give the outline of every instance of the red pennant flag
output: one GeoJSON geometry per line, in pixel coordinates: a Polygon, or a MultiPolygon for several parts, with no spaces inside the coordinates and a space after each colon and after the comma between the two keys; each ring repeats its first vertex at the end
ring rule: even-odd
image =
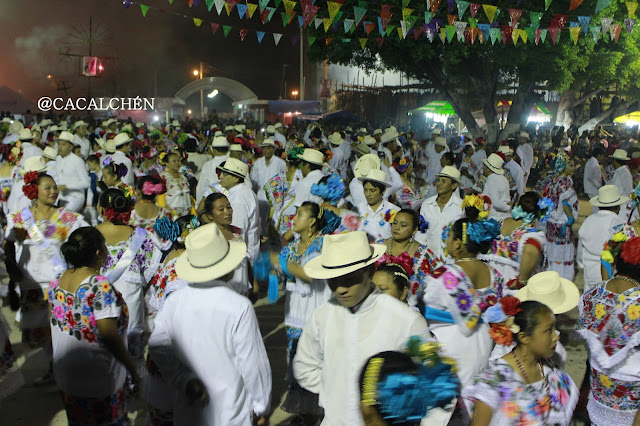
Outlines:
{"type": "Polygon", "coordinates": [[[466,44],[470,44],[471,42],[471,35],[469,30],[465,30],[464,33],[465,42],[466,44]]]}
{"type": "Polygon", "coordinates": [[[538,45],[541,37],[542,29],[538,29],[540,28],[536,29],[535,34],[534,40],[536,45],[538,45]]]}
{"type": "Polygon", "coordinates": [[[578,7],[582,4],[584,0],[571,0],[570,3],[570,9],[568,10],[572,11],[578,7]]]}
{"type": "Polygon", "coordinates": [[[245,38],[248,33],[248,29],[244,28],[241,28],[240,31],[240,37],[243,42],[245,38]]]}
{"type": "Polygon", "coordinates": [[[265,24],[269,15],[270,11],[270,10],[266,8],[261,12],[260,16],[262,24],[265,24]]]}
{"type": "Polygon", "coordinates": [[[513,28],[509,26],[502,26],[502,34],[505,36],[506,40],[505,44],[508,44],[512,39],[513,28]]]}
{"type": "Polygon", "coordinates": [[[365,25],[366,32],[367,36],[368,36],[375,27],[375,24],[371,22],[366,22],[365,25]]]}
{"type": "Polygon", "coordinates": [[[553,44],[555,45],[557,41],[560,30],[560,28],[556,27],[550,27],[549,26],[548,31],[551,37],[553,44]]]}
{"type": "Polygon", "coordinates": [[[313,20],[317,13],[320,8],[321,7],[311,5],[303,9],[303,25],[305,29],[313,20]]]}
{"type": "Polygon", "coordinates": [[[555,14],[554,18],[551,21],[550,28],[553,27],[560,28],[558,29],[562,30],[567,21],[568,15],[559,14],[555,14]]]}
{"type": "Polygon", "coordinates": [[[520,9],[515,9],[509,8],[508,10],[510,18],[511,18],[511,22],[510,26],[515,28],[516,25],[522,14],[522,10],[520,9]]]}
{"type": "Polygon", "coordinates": [[[417,40],[424,30],[423,26],[418,26],[414,28],[413,34],[414,40],[417,40]]]}
{"type": "Polygon", "coordinates": [[[436,11],[438,9],[439,5],[441,2],[441,0],[432,0],[430,3],[430,9],[433,15],[436,11]]]}
{"type": "Polygon", "coordinates": [[[211,28],[212,34],[215,35],[219,27],[219,24],[211,22],[213,23],[210,24],[211,28]]]}
{"type": "Polygon", "coordinates": [[[471,17],[474,19],[477,13],[480,8],[480,4],[476,4],[472,3],[470,5],[470,9],[471,17]]]}
{"type": "MultiPolygon", "coordinates": [[[[381,7],[381,12],[382,12],[387,13],[391,11],[392,7],[392,5],[386,4],[382,4],[381,7]]],[[[382,13],[381,14],[382,17],[382,13]]]]}
{"type": "Polygon", "coordinates": [[[381,37],[377,37],[376,40],[379,50],[381,48],[383,44],[385,39],[381,37]]]}
{"type": "Polygon", "coordinates": [[[454,25],[454,23],[457,19],[457,16],[453,15],[447,15],[448,23],[450,25],[454,25]]]}
{"type": "Polygon", "coordinates": [[[325,38],[325,42],[326,46],[328,46],[334,38],[325,38]]]}

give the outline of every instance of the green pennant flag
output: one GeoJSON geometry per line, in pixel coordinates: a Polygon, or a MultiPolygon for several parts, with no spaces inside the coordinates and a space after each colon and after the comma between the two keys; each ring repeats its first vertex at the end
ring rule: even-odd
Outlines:
{"type": "Polygon", "coordinates": [[[146,17],[146,15],[149,9],[149,6],[142,4],[140,4],[140,7],[143,17],[146,17]]]}
{"type": "Polygon", "coordinates": [[[597,14],[609,6],[611,2],[611,0],[598,0],[595,12],[597,14]]]}
{"type": "Polygon", "coordinates": [[[461,0],[457,0],[457,4],[458,14],[460,21],[462,18],[462,17],[468,8],[470,4],[470,2],[461,0]]]}
{"type": "Polygon", "coordinates": [[[340,21],[342,17],[344,12],[342,10],[338,11],[331,23],[334,24],[340,21]]]}
{"type": "Polygon", "coordinates": [[[534,40],[535,36],[535,31],[536,29],[532,27],[526,27],[525,30],[528,40],[534,40]]]}
{"type": "Polygon", "coordinates": [[[267,7],[267,10],[269,10],[269,13],[267,18],[267,22],[270,22],[276,10],[276,8],[271,7],[267,7]]]}
{"type": "Polygon", "coordinates": [[[406,24],[406,28],[407,32],[413,27],[418,19],[418,17],[417,16],[409,15],[405,20],[406,24]]]}
{"type": "Polygon", "coordinates": [[[492,44],[493,46],[500,35],[500,28],[490,28],[490,36],[492,44]]]}
{"type": "Polygon", "coordinates": [[[283,0],[274,0],[276,10],[278,8],[282,1],[283,0]]]}
{"type": "Polygon", "coordinates": [[[548,30],[546,29],[542,29],[541,31],[540,38],[543,44],[545,42],[548,30]]]}
{"type": "Polygon", "coordinates": [[[349,32],[351,28],[354,24],[354,20],[350,19],[346,19],[343,21],[343,25],[345,34],[349,32]]]}
{"type": "Polygon", "coordinates": [[[411,0],[402,0],[402,8],[407,8],[405,7],[409,4],[411,0]]]}
{"type": "Polygon", "coordinates": [[[591,33],[592,33],[594,41],[594,43],[597,43],[599,41],[601,33],[601,28],[602,27],[593,25],[589,27],[591,33]]]}
{"type": "Polygon", "coordinates": [[[340,40],[344,43],[348,43],[352,40],[349,38],[343,38],[340,40]]]}
{"type": "Polygon", "coordinates": [[[315,42],[316,38],[316,37],[309,36],[308,39],[308,45],[310,46],[315,42]]]}
{"type": "Polygon", "coordinates": [[[539,29],[539,24],[543,13],[541,12],[530,12],[530,22],[531,20],[530,26],[535,29],[539,29]]]}
{"type": "Polygon", "coordinates": [[[359,0],[358,3],[358,7],[366,9],[368,6],[368,1],[364,0],[359,0]]]}
{"type": "Polygon", "coordinates": [[[456,31],[455,26],[451,25],[446,25],[445,28],[445,32],[448,42],[450,43],[456,33],[456,31]]]}
{"type": "Polygon", "coordinates": [[[476,18],[469,17],[468,20],[470,28],[476,28],[477,26],[478,19],[476,18]]]}
{"type": "Polygon", "coordinates": [[[355,7],[354,8],[355,25],[359,25],[366,13],[366,8],[358,7],[353,6],[355,7]]]}
{"type": "Polygon", "coordinates": [[[281,12],[281,15],[283,26],[286,27],[291,17],[291,15],[285,12],[281,12]]]}
{"type": "Polygon", "coordinates": [[[548,9],[552,1],[553,0],[545,0],[545,12],[548,9]]]}
{"type": "Polygon", "coordinates": [[[224,37],[226,38],[232,28],[231,26],[227,25],[223,25],[223,27],[224,37]]]}
{"type": "Polygon", "coordinates": [[[211,12],[211,10],[214,4],[214,0],[206,0],[206,4],[209,12],[211,12]]]}
{"type": "Polygon", "coordinates": [[[432,18],[432,12],[424,12],[424,18],[425,24],[429,24],[432,18]]]}
{"type": "Polygon", "coordinates": [[[261,12],[265,9],[270,0],[259,0],[259,7],[261,12]]]}
{"type": "Polygon", "coordinates": [[[388,24],[386,28],[386,34],[387,36],[391,35],[393,31],[396,27],[396,25],[388,24]]]}
{"type": "Polygon", "coordinates": [[[171,5],[173,1],[174,0],[168,0],[171,5]]]}

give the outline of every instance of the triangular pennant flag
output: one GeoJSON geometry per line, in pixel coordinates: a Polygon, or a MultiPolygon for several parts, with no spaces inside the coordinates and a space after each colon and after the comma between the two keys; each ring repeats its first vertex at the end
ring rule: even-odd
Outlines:
{"type": "Polygon", "coordinates": [[[244,28],[241,28],[239,31],[240,37],[243,42],[245,38],[248,33],[248,29],[244,28]]]}
{"type": "Polygon", "coordinates": [[[464,33],[467,26],[467,22],[459,21],[454,22],[454,24],[456,31],[456,33],[458,41],[464,41],[464,33]]]}
{"type": "Polygon", "coordinates": [[[402,39],[406,38],[407,33],[407,29],[406,22],[403,20],[400,21],[400,26],[399,31],[400,29],[399,35],[400,33],[400,38],[402,39]]]}
{"type": "Polygon", "coordinates": [[[323,18],[324,29],[325,33],[327,32],[331,25],[332,20],[330,19],[332,18],[323,18]]]}
{"type": "Polygon", "coordinates": [[[447,37],[446,36],[445,30],[444,28],[440,28],[439,35],[440,38],[443,44],[444,44],[447,37]]]}
{"type": "Polygon", "coordinates": [[[609,18],[601,18],[602,32],[603,36],[609,32],[611,24],[612,24],[613,20],[613,18],[609,18]]]}
{"type": "Polygon", "coordinates": [[[502,29],[503,43],[506,44],[513,40],[513,28],[508,26],[503,26],[502,29]]]}
{"type": "Polygon", "coordinates": [[[575,45],[577,44],[581,27],[577,26],[579,27],[571,27],[570,30],[570,37],[574,44],[575,45]]]}
{"type": "Polygon", "coordinates": [[[391,12],[393,5],[387,4],[382,4],[381,7],[381,16],[383,13],[387,13],[391,12]]]}
{"type": "Polygon", "coordinates": [[[365,31],[367,36],[368,36],[375,27],[375,25],[374,23],[369,21],[365,21],[364,24],[365,31]]]}
{"type": "Polygon", "coordinates": [[[334,38],[325,38],[325,45],[328,46],[334,38]]]}
{"type": "Polygon", "coordinates": [[[446,25],[445,28],[445,32],[448,42],[452,42],[451,41],[453,37],[456,33],[456,29],[455,26],[451,25],[446,25]]]}
{"type": "Polygon", "coordinates": [[[213,35],[215,35],[219,27],[219,24],[211,22],[210,24],[211,30],[213,35]]]}
{"type": "Polygon", "coordinates": [[[393,30],[396,29],[396,25],[391,25],[391,24],[387,26],[386,31],[386,35],[389,36],[393,33],[393,30]]]}
{"type": "Polygon", "coordinates": [[[493,22],[496,13],[497,7],[493,5],[483,4],[483,8],[486,15],[490,22],[493,22]]]}
{"type": "Polygon", "coordinates": [[[468,20],[470,28],[476,28],[478,24],[478,19],[470,17],[469,16],[468,20]]]}
{"type": "Polygon", "coordinates": [[[629,2],[629,1],[625,3],[627,8],[628,13],[628,17],[629,19],[633,19],[635,17],[635,13],[637,9],[638,5],[638,3],[636,2],[629,2]]]}
{"type": "Polygon", "coordinates": [[[273,36],[275,45],[277,46],[280,41],[282,34],[280,33],[274,33],[273,36]]]}
{"type": "Polygon", "coordinates": [[[528,34],[526,30],[524,29],[518,29],[517,31],[519,32],[520,38],[523,42],[525,45],[528,41],[528,34]]]}
{"type": "Polygon", "coordinates": [[[548,31],[551,37],[552,43],[555,45],[557,42],[559,38],[560,32],[560,28],[558,27],[550,27],[549,26],[548,31]]]}
{"type": "Polygon", "coordinates": [[[488,40],[490,37],[490,25],[488,24],[478,24],[478,28],[481,32],[482,35],[484,39],[488,40]]]}
{"type": "Polygon", "coordinates": [[[542,29],[541,31],[540,38],[543,44],[545,42],[548,31],[547,29],[542,29]]]}
{"type": "Polygon", "coordinates": [[[554,17],[551,22],[550,27],[556,27],[560,29],[561,30],[563,29],[567,21],[568,15],[559,14],[555,14],[554,17]]]}
{"type": "Polygon", "coordinates": [[[194,18],[193,19],[194,24],[196,27],[200,27],[203,21],[202,19],[194,18]]]}
{"type": "Polygon", "coordinates": [[[344,32],[347,33],[348,33],[351,28],[354,24],[354,20],[352,19],[345,19],[343,22],[344,32]]]}
{"type": "Polygon", "coordinates": [[[472,18],[476,18],[475,17],[480,7],[480,4],[471,3],[470,6],[470,13],[472,18]]]}
{"type": "Polygon", "coordinates": [[[232,28],[232,27],[227,25],[223,25],[223,27],[224,37],[226,38],[232,28]]]}
{"type": "Polygon", "coordinates": [[[592,35],[595,43],[597,43],[599,41],[601,32],[601,27],[599,26],[590,26],[589,28],[592,35]]]}
{"type": "Polygon", "coordinates": [[[409,4],[411,0],[402,0],[402,7],[404,8],[409,4]]]}
{"type": "Polygon", "coordinates": [[[258,5],[256,4],[251,3],[247,3],[248,12],[248,16],[250,20],[252,18],[254,13],[258,7],[258,5]]]}
{"type": "Polygon", "coordinates": [[[284,5],[285,11],[287,14],[291,14],[296,4],[296,2],[291,0],[284,0],[284,5]]]}
{"type": "Polygon", "coordinates": [[[406,21],[408,16],[409,16],[413,13],[414,9],[404,8],[402,10],[402,14],[403,18],[402,19],[406,21]]]}
{"type": "Polygon", "coordinates": [[[309,36],[308,39],[308,45],[310,46],[315,42],[316,38],[316,37],[309,36]]]}
{"type": "Polygon", "coordinates": [[[598,0],[597,3],[595,13],[597,14],[601,11],[608,7],[611,2],[611,0],[598,0]]]}
{"type": "Polygon", "coordinates": [[[470,4],[468,1],[458,0],[457,0],[457,4],[458,14],[459,19],[462,19],[462,17],[468,8],[470,4]]]}
{"type": "Polygon", "coordinates": [[[264,11],[264,10],[268,4],[270,0],[258,0],[259,2],[259,7],[261,12],[264,11]]]}
{"type": "Polygon", "coordinates": [[[283,0],[274,0],[276,10],[278,8],[282,1],[283,0]]]}
{"type": "Polygon", "coordinates": [[[527,42],[527,40],[533,40],[535,36],[535,31],[537,30],[531,27],[526,27],[524,30],[526,35],[524,37],[521,32],[521,37],[523,37],[525,38],[525,42],[527,42]]]}
{"type": "Polygon", "coordinates": [[[149,6],[142,4],[140,4],[141,14],[142,12],[143,17],[146,17],[146,15],[149,9],[149,6]]]}
{"type": "Polygon", "coordinates": [[[615,24],[610,26],[611,36],[613,40],[617,42],[621,32],[622,26],[619,24],[615,24]]]}
{"type": "Polygon", "coordinates": [[[225,4],[225,8],[228,16],[230,15],[231,11],[235,8],[237,0],[226,0],[225,4]]]}
{"type": "Polygon", "coordinates": [[[494,46],[496,41],[500,35],[501,30],[498,28],[490,28],[489,31],[490,36],[492,44],[494,46]]]}
{"type": "Polygon", "coordinates": [[[266,9],[262,11],[261,10],[260,17],[262,24],[265,24],[267,21],[270,13],[270,9],[266,9]]]}
{"type": "Polygon", "coordinates": [[[259,44],[261,44],[262,41],[264,37],[265,33],[264,31],[256,31],[256,33],[259,44]]]}
{"type": "Polygon", "coordinates": [[[327,3],[329,15],[330,18],[333,22],[333,20],[337,13],[340,9],[342,5],[343,4],[333,1],[328,1],[327,3]]]}
{"type": "Polygon", "coordinates": [[[430,12],[424,12],[424,18],[425,24],[429,24],[432,18],[432,13],[430,12]]]}
{"type": "Polygon", "coordinates": [[[422,26],[418,26],[413,28],[413,34],[414,40],[417,40],[423,31],[423,27],[422,26]]]}
{"type": "Polygon", "coordinates": [[[520,9],[515,9],[509,8],[508,11],[511,21],[510,26],[515,28],[517,23],[520,18],[522,14],[522,10],[520,9]]]}
{"type": "Polygon", "coordinates": [[[209,13],[211,11],[214,4],[214,0],[205,0],[209,13]]]}
{"type": "Polygon", "coordinates": [[[368,39],[366,38],[359,38],[359,42],[360,44],[362,49],[364,50],[365,48],[366,43],[368,39]]]}
{"type": "Polygon", "coordinates": [[[435,14],[436,10],[437,10],[441,2],[441,0],[430,0],[430,9],[431,13],[435,14]]]}
{"type": "MultiPolygon", "coordinates": [[[[553,0],[545,0],[545,11],[548,10],[549,7],[552,1],[553,0]]],[[[543,42],[544,44],[544,41],[543,42]]]]}
{"type": "Polygon", "coordinates": [[[298,34],[294,34],[290,36],[291,42],[293,46],[295,46],[300,37],[298,34]]]}
{"type": "Polygon", "coordinates": [[[584,0],[571,0],[570,3],[569,11],[572,11],[582,4],[584,0]]]}
{"type": "Polygon", "coordinates": [[[280,12],[282,21],[284,27],[286,27],[290,21],[290,20],[292,17],[291,15],[286,13],[287,12],[280,12]]]}
{"type": "Polygon", "coordinates": [[[377,17],[377,19],[379,35],[383,36],[385,31],[385,28],[389,28],[382,25],[381,18],[379,17],[377,17]]]}
{"type": "Polygon", "coordinates": [[[381,48],[383,44],[385,39],[381,37],[377,37],[376,40],[377,46],[378,44],[378,49],[382,49],[381,48]]]}
{"type": "Polygon", "coordinates": [[[298,19],[299,27],[302,28],[303,28],[304,24],[304,18],[300,15],[298,15],[298,19]]]}
{"type": "Polygon", "coordinates": [[[447,0],[447,9],[449,14],[451,14],[453,10],[456,5],[456,0],[447,0]]]}
{"type": "Polygon", "coordinates": [[[629,34],[632,32],[635,25],[635,19],[625,19],[625,27],[628,34],[629,34]]]}
{"type": "Polygon", "coordinates": [[[448,24],[451,25],[457,20],[455,15],[447,15],[448,24]]]}
{"type": "Polygon", "coordinates": [[[479,32],[479,30],[477,27],[473,27],[469,29],[470,38],[471,40],[471,44],[474,44],[479,32]]]}
{"type": "MultiPolygon", "coordinates": [[[[186,2],[191,9],[193,6],[193,1],[195,0],[186,0],[186,2]]],[[[125,3],[126,5],[126,0],[125,3]]]]}
{"type": "Polygon", "coordinates": [[[543,30],[541,29],[536,29],[535,32],[535,36],[534,40],[536,45],[538,45],[541,38],[541,35],[543,30]]]}
{"type": "Polygon", "coordinates": [[[354,5],[354,16],[355,24],[356,26],[360,24],[360,23],[363,19],[365,15],[367,10],[365,8],[359,7],[355,7],[354,5]]]}
{"type": "Polygon", "coordinates": [[[589,26],[591,17],[589,16],[578,16],[578,22],[582,29],[584,34],[587,35],[589,31],[589,26]]]}
{"type": "Polygon", "coordinates": [[[513,42],[514,46],[517,45],[517,41],[519,40],[520,36],[519,30],[517,29],[516,29],[512,31],[511,38],[513,42]]]}
{"type": "Polygon", "coordinates": [[[303,9],[303,19],[304,27],[306,28],[311,22],[315,17],[317,13],[320,8],[317,6],[310,5],[303,9]]]}
{"type": "Polygon", "coordinates": [[[220,15],[225,4],[225,0],[214,0],[214,4],[216,9],[217,14],[220,15]]]}
{"type": "Polygon", "coordinates": [[[173,1],[174,0],[168,0],[171,5],[173,1]]]}
{"type": "Polygon", "coordinates": [[[401,27],[398,27],[397,29],[398,37],[399,39],[403,39],[403,37],[406,37],[405,32],[404,34],[401,27]]]}
{"type": "Polygon", "coordinates": [[[242,19],[247,11],[248,7],[247,5],[238,3],[240,4],[237,4],[237,9],[239,17],[239,19],[242,19]]]}
{"type": "Polygon", "coordinates": [[[530,26],[535,29],[539,28],[540,19],[541,19],[543,13],[541,12],[530,12],[530,22],[531,20],[530,26]]]}
{"type": "Polygon", "coordinates": [[[411,28],[413,28],[418,18],[418,17],[413,15],[409,15],[405,21],[407,24],[407,31],[411,30],[411,28]]]}
{"type": "Polygon", "coordinates": [[[351,38],[341,38],[341,41],[344,43],[349,43],[351,40],[351,38]]]}
{"type": "Polygon", "coordinates": [[[267,22],[270,22],[276,10],[276,8],[272,7],[267,7],[267,9],[269,12],[267,19],[267,22]]]}

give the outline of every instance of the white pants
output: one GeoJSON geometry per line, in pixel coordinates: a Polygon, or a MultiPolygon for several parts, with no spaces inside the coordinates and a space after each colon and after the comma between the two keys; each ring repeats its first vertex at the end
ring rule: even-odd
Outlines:
{"type": "Polygon", "coordinates": [[[85,202],[84,195],[77,192],[73,192],[65,195],[60,195],[58,199],[58,205],[66,208],[74,212],[81,213],[85,206],[85,202]]]}

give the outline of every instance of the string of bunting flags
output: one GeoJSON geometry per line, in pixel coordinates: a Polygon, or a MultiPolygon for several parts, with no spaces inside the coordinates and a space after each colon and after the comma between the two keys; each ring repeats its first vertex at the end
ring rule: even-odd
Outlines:
{"type": "MultiPolygon", "coordinates": [[[[570,41],[576,44],[581,35],[591,36],[596,44],[601,40],[618,42],[623,27],[628,35],[637,36],[640,29],[635,25],[638,2],[626,1],[627,17],[622,24],[611,17],[602,17],[599,22],[586,15],[571,16],[571,22],[568,13],[544,17],[553,0],[544,0],[545,12],[508,8],[506,13],[495,5],[475,3],[463,0],[447,0],[447,23],[434,17],[443,0],[426,0],[426,9],[420,10],[409,7],[412,0],[402,0],[402,7],[397,12],[392,5],[382,4],[374,9],[369,1],[361,0],[350,10],[342,8],[344,0],[326,1],[326,9],[316,4],[316,0],[257,0],[258,3],[242,3],[238,0],[204,0],[210,13],[214,8],[219,16],[225,11],[228,17],[236,14],[240,20],[251,20],[257,12],[262,25],[269,22],[278,11],[285,29],[296,18],[299,28],[306,29],[310,24],[316,29],[322,27],[327,35],[323,40],[327,45],[336,39],[348,44],[356,37],[362,49],[366,48],[368,41],[374,37],[378,48],[382,47],[385,39],[395,34],[401,39],[412,38],[416,40],[423,34],[430,43],[437,39],[444,43],[450,43],[455,40],[464,44],[487,43],[517,44],[524,43],[544,44],[549,36],[553,45],[559,42],[561,32],[568,31],[570,41]],[[523,14],[529,17],[529,25],[521,28],[519,21],[523,14]],[[551,18],[548,27],[541,28],[542,18],[551,18]],[[506,22],[501,23],[498,18],[504,15],[506,22]]],[[[283,34],[223,24],[161,9],[138,2],[142,16],[146,17],[151,8],[192,20],[196,27],[201,27],[205,22],[214,36],[221,26],[225,39],[234,27],[243,42],[250,31],[255,31],[258,43],[262,43],[266,33],[272,34],[274,42],[277,46],[283,34]]],[[[594,14],[598,14],[610,6],[611,0],[598,0],[594,14]]],[[[569,12],[575,11],[584,0],[570,0],[569,12]]],[[[201,0],[185,0],[190,8],[198,7],[201,0]]],[[[299,34],[290,34],[291,41],[294,46],[299,39],[299,34]]],[[[319,37],[315,35],[306,37],[311,46],[319,37]]],[[[135,2],[124,0],[124,6],[128,8],[135,2]]],[[[167,0],[171,5],[174,0],[167,0]]]]}

